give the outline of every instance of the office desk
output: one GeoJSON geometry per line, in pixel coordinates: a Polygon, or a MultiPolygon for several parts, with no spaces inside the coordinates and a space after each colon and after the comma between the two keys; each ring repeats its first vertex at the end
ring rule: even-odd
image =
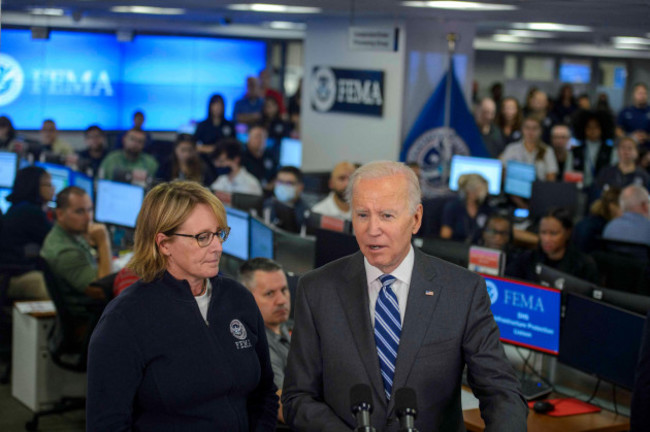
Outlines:
{"type": "MultiPolygon", "coordinates": [[[[530,409],[527,424],[529,432],[621,432],[628,431],[630,426],[629,418],[621,415],[617,415],[611,412],[603,410],[599,413],[584,414],[562,417],[553,417],[543,414],[539,414],[530,409]]],[[[465,426],[469,432],[484,432],[485,425],[480,415],[479,408],[463,411],[465,426]]]]}
{"type": "Polygon", "coordinates": [[[21,402],[34,412],[48,409],[63,396],[86,396],[86,374],[67,371],[55,365],[51,359],[47,346],[47,337],[55,322],[56,312],[42,312],[22,313],[14,306],[13,313],[12,380],[12,396],[21,402]]]}

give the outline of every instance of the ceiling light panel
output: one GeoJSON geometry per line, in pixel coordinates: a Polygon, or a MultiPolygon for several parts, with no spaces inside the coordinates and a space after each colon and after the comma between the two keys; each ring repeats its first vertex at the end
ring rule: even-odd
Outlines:
{"type": "Polygon", "coordinates": [[[513,5],[489,3],[484,3],[464,1],[405,1],[401,4],[408,7],[432,8],[452,10],[475,11],[505,11],[518,9],[518,7],[513,5]]]}

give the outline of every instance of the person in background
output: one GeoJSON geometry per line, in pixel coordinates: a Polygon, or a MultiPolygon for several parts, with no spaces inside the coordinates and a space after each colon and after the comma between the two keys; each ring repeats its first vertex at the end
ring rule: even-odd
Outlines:
{"type": "Polygon", "coordinates": [[[496,105],[493,99],[487,98],[483,98],[476,110],[476,124],[482,136],[483,142],[490,157],[496,158],[501,154],[505,147],[505,142],[501,130],[496,126],[494,122],[496,115],[496,105]]]}
{"type": "Polygon", "coordinates": [[[640,243],[650,246],[650,198],[647,191],[644,187],[637,185],[630,185],[621,191],[620,200],[620,207],[622,214],[608,223],[603,230],[603,238],[633,243],[640,243]]]}
{"type": "Polygon", "coordinates": [[[633,137],[639,145],[645,145],[649,138],[650,134],[650,106],[648,103],[648,86],[644,83],[638,83],[633,86],[632,105],[625,108],[620,112],[617,118],[617,124],[616,133],[618,137],[629,135],[633,137]]]}
{"type": "Polygon", "coordinates": [[[58,136],[58,130],[55,121],[51,119],[47,119],[43,121],[40,133],[40,146],[35,155],[35,159],[39,159],[40,153],[50,153],[62,156],[66,156],[74,153],[72,146],[58,136]]]}
{"type": "Polygon", "coordinates": [[[288,112],[290,125],[291,125],[291,136],[295,138],[300,138],[300,127],[301,105],[302,79],[298,82],[298,87],[294,95],[289,98],[288,112]]]}
{"type": "Polygon", "coordinates": [[[344,160],[336,165],[330,175],[329,184],[330,193],[327,197],[313,206],[311,212],[342,219],[351,219],[351,213],[349,204],[345,197],[345,193],[349,179],[355,168],[353,164],[344,160]]]}
{"type": "Polygon", "coordinates": [[[629,185],[634,184],[645,187],[646,189],[650,189],[650,174],[641,168],[638,164],[639,155],[637,143],[630,137],[620,138],[616,146],[618,161],[615,165],[611,165],[602,169],[595,181],[595,186],[598,191],[601,191],[607,187],[624,188],[629,185]]]}
{"type": "Polygon", "coordinates": [[[518,100],[512,97],[506,97],[503,100],[496,119],[496,123],[502,133],[506,145],[518,141],[522,138],[521,127],[523,120],[522,110],[521,109],[518,100]]]}
{"type": "Polygon", "coordinates": [[[161,180],[168,181],[177,179],[186,180],[191,180],[203,184],[211,178],[208,168],[199,155],[197,151],[197,147],[192,135],[186,134],[179,134],[176,139],[173,152],[170,156],[159,168],[156,177],[161,180]]]}
{"type": "MultiPolygon", "coordinates": [[[[277,394],[281,397],[291,338],[287,324],[291,306],[291,297],[286,276],[281,265],[267,258],[256,257],[244,262],[239,269],[240,281],[253,295],[263,318],[269,349],[270,360],[274,376],[274,383],[277,388],[277,394]]],[[[284,422],[281,403],[278,412],[278,420],[284,422]]]]}
{"type": "Polygon", "coordinates": [[[551,143],[558,166],[558,170],[557,181],[562,181],[564,172],[565,164],[570,149],[571,131],[567,125],[563,124],[556,124],[551,130],[551,143]]]}
{"type": "Polygon", "coordinates": [[[517,259],[506,266],[506,275],[534,282],[538,279],[535,271],[537,264],[543,264],[579,278],[598,284],[599,276],[595,261],[589,256],[579,251],[571,242],[573,223],[572,215],[565,209],[555,208],[547,211],[540,221],[539,230],[540,243],[537,249],[524,252],[517,259]]]}
{"type": "Polygon", "coordinates": [[[78,152],[80,166],[86,166],[94,178],[98,173],[99,167],[108,153],[107,149],[105,132],[97,125],[90,125],[84,132],[84,141],[87,148],[78,152]]]}
{"type": "Polygon", "coordinates": [[[110,239],[106,226],[102,224],[93,223],[93,204],[88,194],[82,189],[75,186],[68,186],[58,193],[56,200],[56,211],[57,221],[45,239],[40,253],[47,263],[56,280],[58,289],[68,304],[73,305],[77,299],[85,297],[109,301],[112,297],[112,288],[105,290],[92,282],[107,276],[111,273],[112,252],[110,239]]]}
{"type": "Polygon", "coordinates": [[[490,90],[490,96],[491,98],[495,103],[498,110],[501,106],[503,99],[503,84],[499,82],[496,82],[491,85],[490,90]]]}
{"type": "Polygon", "coordinates": [[[488,184],[484,177],[478,174],[463,174],[458,180],[458,190],[460,195],[459,199],[447,202],[443,208],[440,235],[441,239],[449,239],[462,242],[474,244],[480,239],[481,232],[492,210],[486,203],[486,199],[488,195],[488,184]]]}
{"type": "Polygon", "coordinates": [[[261,123],[266,129],[268,138],[272,142],[271,146],[275,153],[279,154],[280,147],[282,138],[288,137],[290,133],[290,125],[282,119],[277,102],[274,98],[270,97],[265,98],[262,116],[261,123]]]}
{"type": "Polygon", "coordinates": [[[154,157],[142,152],[146,143],[146,135],[144,131],[136,129],[131,129],[123,136],[123,149],[114,150],[106,156],[100,166],[100,174],[103,179],[113,179],[114,173],[117,168],[128,170],[142,170],[146,172],[148,176],[153,176],[157,173],[158,163],[154,157]]]}
{"type": "Polygon", "coordinates": [[[22,139],[18,137],[16,131],[10,118],[6,116],[0,116],[0,150],[15,152],[21,155],[27,150],[27,145],[22,139]]]}
{"type": "Polygon", "coordinates": [[[598,238],[602,236],[603,231],[607,223],[621,215],[619,200],[621,189],[612,187],[604,190],[600,198],[592,204],[588,215],[577,223],[573,231],[572,242],[579,250],[585,253],[589,253],[598,248],[599,245],[598,238]]]}
{"type": "Polygon", "coordinates": [[[481,240],[478,245],[488,248],[503,251],[506,255],[506,264],[516,260],[522,252],[521,248],[516,247],[513,242],[515,237],[513,223],[509,217],[498,214],[492,214],[489,217],[482,232],[481,240]]]}
{"type": "Polygon", "coordinates": [[[527,117],[523,122],[522,128],[523,136],[523,140],[508,145],[500,157],[505,166],[508,160],[513,160],[527,163],[535,165],[536,175],[538,180],[556,181],[558,170],[557,162],[554,154],[551,148],[543,142],[541,138],[542,128],[540,121],[536,118],[532,117],[527,117]]]}
{"type": "Polygon", "coordinates": [[[94,432],[110,432],[118,430],[154,431],[159,432],[186,431],[200,432],[229,431],[274,432],[278,407],[264,323],[252,294],[238,282],[219,275],[220,258],[230,231],[224,206],[207,188],[191,181],[175,181],[155,186],[145,197],[136,223],[134,255],[128,265],[141,279],[117,296],[105,309],[92,335],[88,352],[86,428],[94,432]]]}
{"type": "Polygon", "coordinates": [[[240,143],[235,139],[224,139],[219,143],[211,156],[212,162],[216,169],[215,174],[217,177],[210,187],[214,192],[237,193],[242,193],[260,196],[263,194],[262,188],[258,180],[252,175],[241,165],[242,151],[240,143]]]}
{"type": "Polygon", "coordinates": [[[267,149],[267,140],[268,136],[265,128],[260,124],[255,124],[248,130],[248,141],[242,159],[242,164],[247,170],[251,174],[256,177],[264,189],[270,192],[273,187],[272,181],[276,174],[278,166],[277,160],[272,150],[267,149]]]}
{"type": "Polygon", "coordinates": [[[7,295],[11,299],[49,299],[42,274],[34,270],[41,247],[45,238],[52,227],[52,223],[48,220],[44,209],[54,196],[54,189],[50,175],[43,168],[31,166],[22,169],[17,172],[11,194],[6,198],[11,204],[6,214],[2,218],[2,226],[0,230],[0,262],[4,266],[22,267],[24,271],[18,270],[21,275],[11,279],[7,295]]]}
{"type": "Polygon", "coordinates": [[[250,127],[260,121],[262,116],[263,103],[264,99],[260,93],[259,84],[257,78],[253,76],[249,76],[246,80],[246,92],[242,98],[236,101],[234,108],[233,118],[236,123],[244,124],[250,127]]]}
{"type": "Polygon", "coordinates": [[[584,93],[577,97],[576,102],[577,106],[579,110],[590,110],[591,108],[591,104],[590,99],[588,94],[584,93]]]}
{"type": "Polygon", "coordinates": [[[527,105],[527,109],[524,110],[524,116],[528,118],[529,117],[535,118],[539,121],[542,128],[541,135],[542,142],[548,143],[550,140],[550,130],[554,123],[554,119],[551,115],[549,101],[547,94],[543,90],[536,89],[530,93],[529,103],[527,105]]]}
{"type": "Polygon", "coordinates": [[[221,94],[213,94],[208,101],[207,118],[198,124],[194,133],[194,139],[197,144],[199,153],[208,155],[214,151],[217,142],[225,138],[231,138],[235,136],[235,125],[225,118],[225,100],[221,94]]]}
{"type": "Polygon", "coordinates": [[[274,183],[274,196],[266,200],[264,204],[265,212],[268,211],[271,223],[285,230],[295,232],[299,232],[302,226],[305,222],[305,213],[309,208],[302,198],[302,194],[304,187],[302,172],[297,167],[287,166],[279,169],[274,183]],[[277,208],[280,206],[292,208],[291,216],[284,212],[280,213],[277,208]]]}
{"type": "Polygon", "coordinates": [[[573,87],[569,84],[563,84],[560,89],[558,96],[554,104],[552,112],[552,116],[554,119],[555,123],[559,123],[570,124],[574,114],[578,109],[573,92],[573,87]]]}
{"type": "Polygon", "coordinates": [[[271,87],[272,70],[269,68],[265,68],[260,71],[258,76],[259,80],[260,90],[260,94],[265,100],[270,98],[274,100],[278,108],[279,113],[282,117],[286,117],[286,110],[284,102],[284,98],[281,92],[271,87]]]}

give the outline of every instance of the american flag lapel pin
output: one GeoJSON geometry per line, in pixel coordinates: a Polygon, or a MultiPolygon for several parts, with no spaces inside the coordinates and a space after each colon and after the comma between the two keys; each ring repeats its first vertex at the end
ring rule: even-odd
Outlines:
{"type": "Polygon", "coordinates": [[[434,294],[433,290],[425,290],[425,295],[428,296],[433,296],[434,294]]]}

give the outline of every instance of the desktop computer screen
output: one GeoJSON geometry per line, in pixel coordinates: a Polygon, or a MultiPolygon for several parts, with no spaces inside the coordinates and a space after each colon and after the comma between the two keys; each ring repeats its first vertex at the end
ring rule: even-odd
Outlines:
{"type": "Polygon", "coordinates": [[[139,186],[105,180],[98,180],[97,189],[95,211],[95,220],[99,222],[117,225],[131,228],[135,228],[137,217],[141,208],[145,193],[143,188],[139,186]]]}
{"type": "Polygon", "coordinates": [[[6,200],[7,196],[11,193],[12,189],[8,188],[0,188],[0,210],[2,214],[6,214],[8,210],[12,203],[6,200]]]}
{"type": "Polygon", "coordinates": [[[231,228],[229,237],[223,244],[223,252],[227,254],[243,260],[249,260],[249,246],[250,218],[248,213],[230,207],[226,207],[227,221],[229,227],[231,228]]]}
{"type": "Polygon", "coordinates": [[[501,161],[497,159],[482,158],[456,155],[452,157],[449,181],[449,188],[454,191],[458,190],[458,180],[461,175],[473,173],[481,175],[488,183],[488,187],[490,195],[499,195],[501,191],[502,165],[501,161]]]}
{"type": "Polygon", "coordinates": [[[506,171],[506,176],[504,184],[504,192],[508,194],[517,196],[529,199],[531,196],[533,183],[536,179],[535,166],[536,165],[512,160],[507,162],[506,171]]]}
{"type": "Polygon", "coordinates": [[[72,171],[66,166],[48,163],[39,162],[35,162],[34,165],[40,167],[44,169],[50,174],[51,178],[55,191],[55,195],[53,199],[56,199],[56,196],[61,190],[70,185],[71,173],[72,171]]]}
{"type": "Polygon", "coordinates": [[[560,329],[561,291],[552,288],[535,285],[514,280],[490,276],[482,275],[485,279],[486,285],[491,302],[491,309],[500,331],[501,341],[550,354],[557,355],[560,348],[560,329]]]}
{"type": "Polygon", "coordinates": [[[283,138],[281,142],[280,149],[280,155],[279,166],[293,166],[299,168],[302,166],[302,143],[300,140],[289,138],[283,138]]]}
{"type": "Polygon", "coordinates": [[[0,152],[0,187],[12,188],[16,174],[17,166],[17,154],[9,152],[0,152]]]}
{"type": "Polygon", "coordinates": [[[71,185],[79,187],[85,190],[88,195],[90,196],[91,200],[94,200],[94,186],[92,178],[80,172],[72,171],[71,176],[71,185]]]}
{"type": "Polygon", "coordinates": [[[559,361],[571,367],[629,389],[633,388],[635,371],[638,359],[645,321],[643,316],[619,308],[587,297],[569,293],[567,294],[561,329],[559,361]]]}
{"type": "Polygon", "coordinates": [[[262,257],[272,259],[274,259],[274,234],[273,229],[254,217],[250,217],[250,243],[249,254],[251,258],[262,257]]]}
{"type": "Polygon", "coordinates": [[[354,235],[346,233],[333,231],[327,229],[317,228],[315,231],[316,238],[315,251],[315,267],[317,268],[330,262],[359,251],[359,245],[354,235]]]}

